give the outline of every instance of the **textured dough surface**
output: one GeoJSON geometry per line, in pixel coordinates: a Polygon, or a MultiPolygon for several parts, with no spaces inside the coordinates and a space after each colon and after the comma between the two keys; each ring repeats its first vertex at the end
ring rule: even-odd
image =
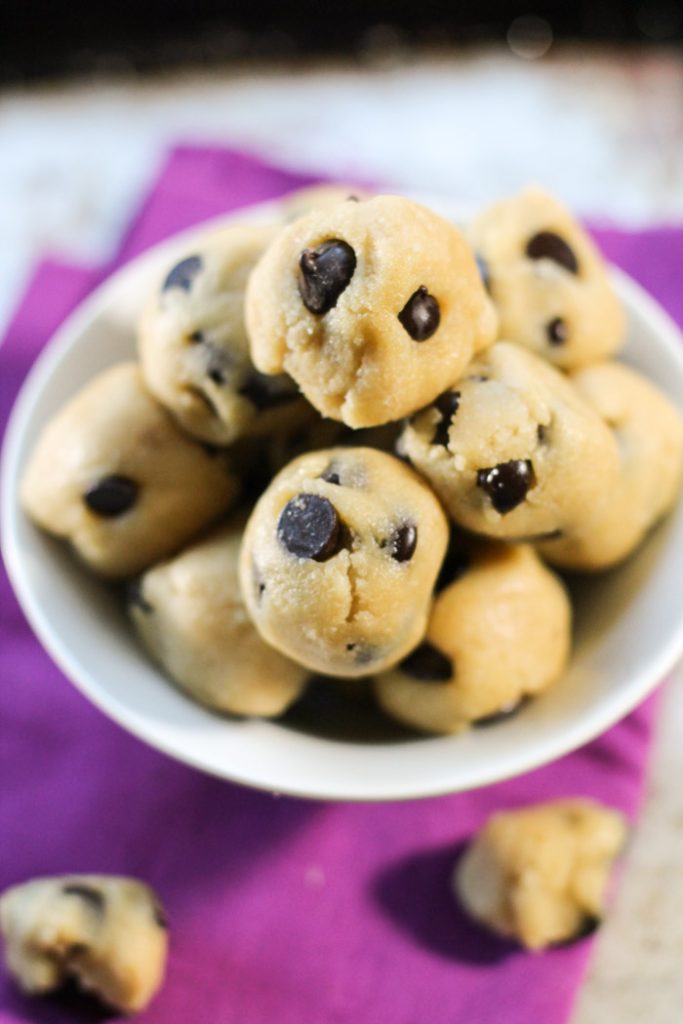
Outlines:
{"type": "Polygon", "coordinates": [[[624,820],[618,812],[586,799],[564,799],[492,815],[455,868],[453,883],[456,895],[470,915],[502,936],[516,939],[530,950],[537,950],[577,938],[602,917],[611,864],[624,845],[626,833],[624,820]]]}
{"type": "Polygon", "coordinates": [[[637,547],[654,524],[670,510],[680,492],[683,473],[683,416],[670,400],[651,382],[626,365],[607,362],[586,368],[572,375],[572,381],[582,398],[593,407],[612,431],[617,441],[620,455],[620,472],[603,507],[582,530],[539,546],[543,556],[555,564],[569,569],[602,570],[620,562],[637,547]]]}
{"type": "Polygon", "coordinates": [[[401,417],[428,403],[460,374],[474,353],[493,341],[496,315],[485,293],[472,252],[455,227],[427,209],[402,197],[381,196],[360,202],[347,201],[335,207],[311,213],[290,225],[275,239],[253,271],[247,288],[246,315],[254,364],[265,373],[288,372],[320,413],[354,427],[379,425],[401,417]],[[324,314],[312,312],[304,305],[298,283],[300,254],[332,240],[340,240],[352,248],[357,262],[352,276],[333,307],[324,314]],[[427,340],[415,341],[398,318],[405,305],[423,287],[439,302],[440,325],[427,340]]]}
{"type": "Polygon", "coordinates": [[[158,900],[150,888],[134,879],[99,875],[72,875],[37,879],[9,888],[0,899],[0,926],[5,937],[7,966],[24,992],[38,995],[54,990],[73,977],[84,990],[92,992],[110,1006],[125,1013],[133,1013],[145,1008],[162,983],[167,953],[167,933],[164,915],[158,900]]]}
{"type": "Polygon", "coordinates": [[[222,455],[212,454],[183,435],[167,412],[146,392],[138,365],[123,363],[102,372],[77,393],[44,428],[30,457],[21,485],[22,504],[31,518],[46,531],[70,541],[81,558],[98,574],[119,579],[139,572],[152,563],[171,554],[234,503],[239,487],[222,455]],[[124,476],[139,488],[133,506],[117,516],[103,516],[91,510],[82,497],[101,480],[111,476],[124,476]]]}
{"type": "Polygon", "coordinates": [[[134,592],[136,598],[130,605],[130,613],[141,640],[153,657],[190,696],[211,708],[233,714],[273,717],[281,714],[303,692],[309,673],[264,643],[248,616],[239,588],[238,565],[242,532],[238,525],[223,527],[169,561],[152,568],[143,576],[134,592]]]}
{"type": "Polygon", "coordinates": [[[285,222],[291,222],[313,211],[328,209],[348,200],[363,200],[370,197],[370,193],[365,189],[361,189],[355,185],[339,183],[331,183],[308,186],[290,193],[281,200],[280,206],[285,222]]]}
{"type": "Polygon", "coordinates": [[[450,392],[456,395],[457,409],[445,422],[437,403],[418,413],[406,427],[398,447],[425,476],[455,522],[479,534],[514,540],[529,540],[560,530],[575,530],[606,502],[619,474],[619,450],[612,432],[564,375],[528,351],[509,342],[498,342],[475,360],[450,392]],[[500,513],[487,490],[480,484],[480,475],[511,462],[529,463],[533,481],[525,496],[513,507],[500,513]]]}
{"type": "Polygon", "coordinates": [[[625,331],[625,317],[601,256],[594,243],[569,212],[554,198],[538,188],[533,187],[482,212],[470,226],[468,236],[474,248],[485,262],[489,278],[489,289],[499,316],[499,336],[529,347],[540,356],[563,368],[579,367],[602,359],[615,353],[621,345],[625,331]],[[530,258],[526,251],[528,243],[537,235],[546,231],[558,236],[572,249],[579,271],[575,273],[551,258],[530,258]],[[558,320],[562,322],[563,340],[548,327],[558,320]]]}
{"type": "Polygon", "coordinates": [[[164,273],[164,280],[151,296],[140,322],[138,345],[143,374],[151,393],[171,412],[186,431],[203,440],[222,446],[246,435],[264,434],[296,424],[311,412],[289,377],[267,377],[258,373],[251,362],[244,318],[244,296],[248,275],[277,230],[271,225],[233,225],[200,238],[193,249],[164,273]],[[177,269],[192,260],[199,261],[195,272],[183,274],[177,269]],[[165,283],[174,273],[178,283],[169,287],[165,283]]]}
{"type": "Polygon", "coordinates": [[[241,554],[240,579],[246,606],[264,640],[294,660],[325,675],[367,676],[396,662],[420,641],[426,627],[431,593],[447,544],[447,522],[438,502],[418,476],[391,455],[366,448],[338,448],[302,455],[281,471],[258,502],[247,524],[241,554]],[[322,562],[290,553],[279,538],[278,523],[286,505],[303,494],[323,498],[332,504],[341,522],[340,547],[322,562]],[[407,525],[417,529],[417,542],[411,558],[399,562],[392,556],[392,536],[407,525]],[[331,471],[339,477],[339,484],[321,479],[331,471]]]}
{"type": "Polygon", "coordinates": [[[524,698],[542,692],[558,679],[567,664],[570,649],[571,609],[565,588],[557,577],[546,568],[529,545],[470,544],[459,576],[436,595],[423,644],[402,663],[375,680],[375,695],[382,709],[400,721],[426,732],[455,733],[478,720],[515,708],[524,698]]]}

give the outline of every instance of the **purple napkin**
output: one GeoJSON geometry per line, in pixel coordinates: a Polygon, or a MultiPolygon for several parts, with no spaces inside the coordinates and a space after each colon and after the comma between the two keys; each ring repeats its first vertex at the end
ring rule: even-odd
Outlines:
{"type": "MultiPolygon", "coordinates": [[[[493,810],[560,795],[589,794],[634,816],[641,798],[653,716],[652,700],[590,745],[552,765],[512,781],[472,793],[408,803],[372,805],[317,804],[250,791],[204,776],[146,747],[103,716],[66,681],[30,633],[4,575],[0,581],[0,698],[1,720],[0,889],[35,875],[77,871],[131,873],[149,881],[161,894],[171,918],[171,952],[166,987],[140,1019],[148,1024],[343,1024],[560,1024],[566,1020],[587,962],[592,940],[541,955],[530,956],[481,932],[465,919],[449,897],[448,874],[462,844],[493,810]]],[[[277,195],[310,181],[230,150],[180,147],[172,153],[124,240],[114,267],[170,233],[226,210],[277,195]]],[[[2,423],[26,370],[62,319],[102,276],[102,272],[48,262],[37,268],[0,351],[2,423]]],[[[597,234],[609,257],[638,278],[683,322],[683,297],[674,273],[683,265],[683,231],[667,230],[628,234],[612,230],[597,234]]],[[[0,1024],[89,1021],[113,1018],[79,999],[28,1000],[2,975],[0,982],[0,1024]]]]}

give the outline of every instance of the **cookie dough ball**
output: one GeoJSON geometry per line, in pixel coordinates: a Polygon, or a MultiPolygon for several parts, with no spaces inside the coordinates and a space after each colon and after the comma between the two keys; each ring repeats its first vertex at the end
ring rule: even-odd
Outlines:
{"type": "Polygon", "coordinates": [[[140,323],[138,348],[145,382],[155,398],[171,411],[186,432],[213,444],[226,445],[245,435],[265,434],[301,423],[312,412],[288,376],[269,376],[257,372],[251,362],[244,318],[244,294],[248,275],[275,232],[272,226],[234,225],[202,238],[194,249],[165,273],[163,280],[149,302],[140,323]]]}
{"type": "Polygon", "coordinates": [[[162,984],[167,952],[167,924],[158,899],[146,885],[129,878],[94,875],[77,875],[34,880],[8,889],[0,900],[0,927],[6,940],[6,960],[10,972],[25,992],[38,995],[54,991],[73,978],[84,991],[91,992],[108,1005],[124,1013],[138,1012],[146,1007],[162,984]]]}
{"type": "Polygon", "coordinates": [[[167,557],[233,504],[239,487],[223,456],[191,441],[177,427],[171,417],[145,390],[139,368],[133,363],[123,363],[104,371],[77,393],[45,427],[30,458],[21,485],[22,504],[30,517],[47,532],[70,541],[80,557],[98,574],[119,579],[137,573],[161,558],[167,557]]]}
{"type": "Polygon", "coordinates": [[[378,425],[397,419],[426,404],[458,377],[474,353],[491,342],[495,334],[495,314],[483,288],[472,252],[455,227],[427,209],[400,196],[379,196],[363,202],[348,201],[330,209],[314,212],[290,225],[276,238],[252,272],[247,291],[246,312],[253,362],[265,374],[289,373],[318,412],[355,428],[378,425]]]}
{"type": "Polygon", "coordinates": [[[571,610],[566,591],[559,579],[544,566],[530,545],[470,544],[462,552],[454,579],[435,597],[424,641],[393,669],[376,678],[375,695],[381,707],[393,717],[424,732],[455,733],[473,723],[487,724],[514,712],[528,697],[538,695],[558,679],[567,664],[570,646],[571,610]]]}
{"type": "Polygon", "coordinates": [[[336,448],[303,455],[282,470],[259,500],[247,524],[241,553],[240,580],[247,608],[263,639],[294,660],[321,674],[355,677],[370,675],[397,662],[422,639],[426,626],[431,593],[447,544],[447,523],[437,500],[415,473],[392,456],[369,448],[336,448]]]}
{"type": "Polygon", "coordinates": [[[582,398],[595,409],[615,436],[620,454],[620,474],[610,492],[608,500],[582,529],[541,545],[543,556],[561,567],[580,570],[601,570],[622,561],[639,545],[650,528],[672,508],[680,491],[683,472],[683,418],[672,402],[649,381],[627,366],[615,363],[603,363],[582,370],[572,375],[572,381],[582,398]]]}
{"type": "Polygon", "coordinates": [[[285,196],[281,202],[281,207],[284,220],[289,223],[313,211],[324,210],[328,209],[346,201],[359,201],[369,198],[369,192],[354,185],[335,183],[328,183],[309,186],[292,192],[285,196]]]}
{"type": "Polygon", "coordinates": [[[477,533],[500,538],[528,540],[579,528],[608,500],[619,474],[619,452],[614,436],[597,412],[585,402],[565,376],[531,353],[511,343],[499,342],[473,362],[457,385],[442,394],[433,405],[417,414],[404,430],[399,449],[429,481],[455,522],[477,533]]]}
{"type": "Polygon", "coordinates": [[[190,696],[213,709],[238,715],[274,717],[283,713],[303,692],[310,674],[265,644],[249,619],[239,588],[238,563],[242,532],[239,526],[229,525],[189,548],[172,560],[153,567],[129,590],[129,610],[139,636],[151,655],[190,696]]]}
{"type": "Polygon", "coordinates": [[[515,939],[532,951],[582,938],[595,929],[604,913],[605,894],[613,861],[623,847],[626,835],[625,822],[619,813],[587,799],[563,799],[493,815],[456,866],[452,882],[456,896],[471,916],[503,937],[515,939]]]}
{"type": "Polygon", "coordinates": [[[602,259],[594,243],[566,209],[552,197],[538,188],[530,188],[515,197],[499,203],[484,211],[469,228],[469,238],[478,255],[483,277],[499,315],[499,336],[522,344],[561,368],[584,366],[613,354],[621,345],[625,330],[625,318],[602,259]]]}

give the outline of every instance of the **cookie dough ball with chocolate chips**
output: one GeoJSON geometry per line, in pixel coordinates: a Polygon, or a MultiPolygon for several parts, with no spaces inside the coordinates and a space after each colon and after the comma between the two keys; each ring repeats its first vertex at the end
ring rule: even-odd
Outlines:
{"type": "Polygon", "coordinates": [[[419,642],[426,628],[431,592],[446,549],[447,531],[446,519],[434,495],[412,470],[390,455],[368,448],[339,448],[310,453],[295,460],[279,473],[256,505],[245,530],[239,575],[245,602],[255,624],[265,641],[302,665],[326,675],[366,676],[394,664],[419,642]]]}
{"type": "Polygon", "coordinates": [[[135,363],[123,363],[104,371],[78,392],[45,427],[28,462],[21,485],[23,507],[34,522],[48,532],[70,541],[79,556],[98,574],[120,579],[139,572],[155,561],[171,554],[235,503],[239,487],[223,456],[191,441],[179,429],[170,416],[145,390],[139,368],[135,363]]]}
{"type": "Polygon", "coordinates": [[[612,864],[624,845],[626,834],[625,821],[618,812],[590,800],[576,798],[559,800],[495,814],[489,820],[456,866],[453,878],[455,894],[467,912],[478,921],[503,937],[514,939],[533,951],[577,940],[594,931],[604,914],[605,896],[612,864]]]}
{"type": "Polygon", "coordinates": [[[111,1007],[124,1013],[137,1013],[147,1006],[162,983],[167,953],[167,925],[161,905],[151,889],[134,879],[99,875],[76,875],[32,880],[7,890],[0,899],[0,926],[6,942],[6,960],[10,972],[26,993],[40,995],[56,990],[71,979],[111,1007]]]}
{"type": "Polygon", "coordinates": [[[303,692],[309,677],[308,672],[264,643],[248,616],[239,588],[238,563],[242,532],[240,523],[221,528],[169,561],[152,568],[129,589],[129,610],[139,636],[151,655],[190,696],[211,708],[236,715],[274,717],[283,713],[303,692]]]}
{"type": "Polygon", "coordinates": [[[623,560],[640,544],[646,534],[673,506],[680,492],[683,473],[683,417],[671,401],[649,381],[632,369],[621,364],[607,362],[577,371],[571,379],[579,394],[598,414],[613,433],[618,445],[620,460],[619,479],[610,491],[609,498],[582,527],[539,546],[543,556],[553,563],[566,568],[591,571],[605,569],[623,560]]]}
{"type": "Polygon", "coordinates": [[[625,329],[625,317],[601,256],[592,240],[571,215],[558,201],[538,188],[529,188],[519,195],[494,205],[483,212],[469,228],[469,238],[478,255],[482,274],[499,316],[499,337],[521,343],[561,368],[584,366],[613,354],[622,345],[625,329]]]}
{"type": "Polygon", "coordinates": [[[394,718],[423,731],[434,733],[456,733],[471,724],[488,724],[513,714],[528,698],[543,692],[559,678],[567,663],[570,648],[571,610],[566,591],[559,579],[545,567],[530,546],[468,542],[456,564],[455,579],[446,570],[439,579],[447,585],[436,595],[424,641],[397,666],[376,679],[374,692],[381,707],[394,718]]]}
{"type": "Polygon", "coordinates": [[[397,419],[430,402],[446,385],[458,377],[474,353],[493,341],[496,316],[483,288],[472,252],[455,227],[424,207],[398,196],[379,196],[363,202],[348,201],[330,209],[312,213],[289,226],[272,243],[252,273],[247,290],[246,312],[253,362],[263,373],[289,373],[318,412],[355,428],[378,425],[397,419]]]}
{"type": "Polygon", "coordinates": [[[507,342],[498,342],[471,364],[460,381],[412,419],[401,437],[399,448],[430,483],[455,522],[479,534],[515,540],[539,540],[548,535],[581,528],[609,498],[619,475],[619,452],[614,436],[597,412],[585,402],[564,375],[525,349],[507,342]]]}
{"type": "Polygon", "coordinates": [[[226,445],[245,435],[260,435],[294,426],[310,417],[312,411],[287,375],[270,376],[259,373],[252,365],[244,320],[244,293],[249,273],[276,231],[272,226],[233,225],[199,239],[194,249],[166,272],[161,283],[149,302],[140,323],[138,347],[145,381],[152,393],[173,415],[189,434],[213,444],[226,445]]]}

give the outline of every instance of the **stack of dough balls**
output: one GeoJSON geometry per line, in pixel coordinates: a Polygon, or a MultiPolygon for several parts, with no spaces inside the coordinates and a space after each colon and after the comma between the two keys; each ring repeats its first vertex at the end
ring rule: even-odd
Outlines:
{"type": "Polygon", "coordinates": [[[503,720],[558,682],[571,654],[571,609],[566,588],[554,569],[589,572],[610,568],[629,556],[678,497],[683,459],[683,424],[679,413],[653,383],[614,359],[624,337],[625,319],[601,257],[585,232],[556,200],[535,188],[490,207],[462,230],[424,206],[395,195],[369,195],[342,185],[309,189],[285,198],[268,223],[241,223],[202,233],[158,275],[138,324],[138,360],[112,366],[92,379],[48,422],[28,462],[21,489],[25,511],[39,527],[66,541],[90,571],[120,584],[133,626],[150,657],[185,694],[215,711],[234,716],[280,717],[324,676],[353,680],[390,718],[425,733],[453,733],[503,720]]]}

